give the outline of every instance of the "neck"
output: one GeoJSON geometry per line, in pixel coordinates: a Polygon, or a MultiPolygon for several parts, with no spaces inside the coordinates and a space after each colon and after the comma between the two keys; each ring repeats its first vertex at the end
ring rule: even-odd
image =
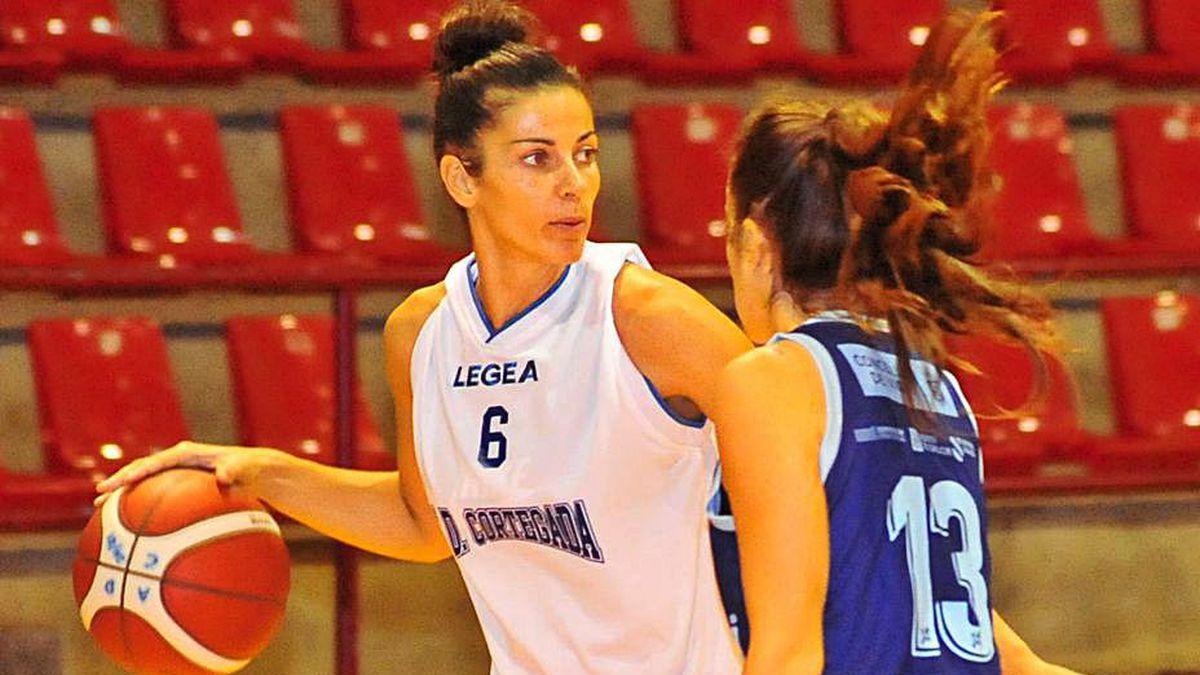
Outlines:
{"type": "Polygon", "coordinates": [[[476,291],[486,315],[494,328],[498,329],[541,297],[557,282],[564,272],[565,265],[491,254],[476,250],[478,277],[476,291]]]}
{"type": "Polygon", "coordinates": [[[769,302],[769,313],[772,330],[777,333],[792,331],[808,317],[800,308],[790,294],[785,291],[779,290],[774,293],[769,302]]]}

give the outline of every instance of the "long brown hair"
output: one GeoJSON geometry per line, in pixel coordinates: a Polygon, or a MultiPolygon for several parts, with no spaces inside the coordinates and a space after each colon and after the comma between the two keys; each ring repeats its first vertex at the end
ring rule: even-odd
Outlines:
{"type": "Polygon", "coordinates": [[[749,216],[762,223],[780,253],[784,287],[806,313],[839,308],[864,317],[885,318],[896,346],[902,391],[911,410],[926,409],[910,361],[916,354],[937,365],[963,364],[947,352],[946,334],[982,335],[1025,346],[1034,358],[1038,375],[1031,401],[1044,395],[1047,377],[1043,353],[1058,349],[1050,304],[1026,286],[974,262],[990,220],[997,182],[986,161],[990,140],[985,111],[992,95],[1006,83],[997,69],[996,26],[1001,14],[954,12],[942,19],[932,32],[889,114],[861,100],[834,107],[807,102],[771,104],[751,114],[742,130],[730,173],[733,227],[730,236],[739,237],[739,224],[749,216]]]}

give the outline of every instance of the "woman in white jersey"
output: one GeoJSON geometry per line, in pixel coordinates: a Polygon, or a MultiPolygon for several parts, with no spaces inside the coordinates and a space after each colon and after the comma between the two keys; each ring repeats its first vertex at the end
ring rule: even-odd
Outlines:
{"type": "Polygon", "coordinates": [[[585,243],[600,182],[594,119],[578,75],[526,40],[527,14],[501,1],[475,1],[448,14],[437,42],[435,67],[440,83],[433,122],[435,152],[442,181],[468,220],[474,253],[451,269],[444,282],[416,291],[390,316],[385,331],[387,367],[397,409],[399,472],[373,473],[322,466],[275,450],[221,447],[188,443],[126,467],[98,487],[106,492],[173,465],[210,466],[222,482],[238,485],[285,514],[339,540],[392,557],[425,562],[457,557],[498,673],[735,673],[741,664],[720,604],[712,567],[704,506],[717,455],[702,413],[712,405],[717,372],[750,344],[731,322],[694,291],[648,269],[636,245],[585,243]]]}
{"type": "Polygon", "coordinates": [[[1025,346],[1036,357],[1055,342],[1049,304],[1019,284],[999,281],[973,263],[994,184],[987,163],[986,104],[1000,83],[992,38],[996,14],[953,14],[934,28],[916,66],[889,113],[862,102],[833,107],[811,103],[775,103],[752,114],[743,129],[728,181],[729,259],[737,309],[751,339],[764,346],[734,360],[722,375],[713,416],[721,443],[726,485],[737,522],[750,635],[746,673],[1066,673],[1040,660],[991,609],[981,451],[974,416],[953,376],[942,369],[952,358],[942,341],[946,334],[983,334],[1025,346]]]}

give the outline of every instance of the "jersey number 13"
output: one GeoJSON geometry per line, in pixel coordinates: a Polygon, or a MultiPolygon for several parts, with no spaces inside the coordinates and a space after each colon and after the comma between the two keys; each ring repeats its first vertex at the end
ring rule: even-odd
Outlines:
{"type": "Polygon", "coordinates": [[[988,662],[994,657],[995,648],[986,581],[983,576],[984,550],[979,513],[975,502],[966,488],[951,479],[937,482],[929,490],[927,499],[925,484],[921,476],[903,476],[893,490],[888,506],[887,529],[890,541],[895,541],[904,532],[913,598],[913,614],[911,652],[914,657],[929,658],[940,656],[943,644],[959,657],[972,662],[988,662]],[[958,519],[962,549],[950,555],[956,580],[967,592],[969,600],[934,600],[930,566],[930,538],[934,536],[951,537],[950,522],[958,519]]]}

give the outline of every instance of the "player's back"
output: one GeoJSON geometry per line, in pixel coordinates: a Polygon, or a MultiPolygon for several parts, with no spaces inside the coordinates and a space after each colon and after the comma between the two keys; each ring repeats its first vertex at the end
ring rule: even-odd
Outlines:
{"type": "Polygon", "coordinates": [[[819,459],[828,504],[831,564],[824,620],[826,673],[999,673],[999,661],[994,643],[988,587],[990,571],[978,436],[973,416],[953,376],[917,359],[911,362],[929,419],[922,425],[903,403],[893,339],[886,331],[868,333],[844,315],[824,314],[775,339],[794,342],[810,351],[822,373],[829,414],[819,459]]]}

